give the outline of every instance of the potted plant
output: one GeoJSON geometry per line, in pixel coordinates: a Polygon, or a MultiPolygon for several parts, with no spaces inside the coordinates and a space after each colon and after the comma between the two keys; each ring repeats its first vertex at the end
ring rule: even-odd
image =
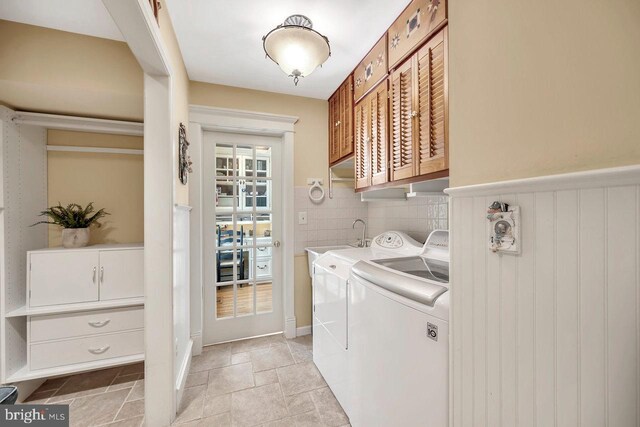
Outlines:
{"type": "Polygon", "coordinates": [[[39,216],[49,218],[46,220],[40,221],[32,225],[43,224],[57,225],[63,227],[62,234],[62,246],[66,248],[77,248],[86,246],[89,242],[91,225],[101,226],[99,220],[109,214],[103,208],[94,213],[93,201],[84,208],[80,205],[74,203],[70,204],[65,207],[60,205],[53,206],[41,212],[39,216]]]}

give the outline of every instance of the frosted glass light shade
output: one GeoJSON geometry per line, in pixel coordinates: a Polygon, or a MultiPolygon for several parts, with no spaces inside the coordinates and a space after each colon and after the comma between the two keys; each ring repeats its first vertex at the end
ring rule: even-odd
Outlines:
{"type": "Polygon", "coordinates": [[[287,25],[286,24],[276,28],[267,34],[263,40],[263,47],[268,57],[278,64],[283,71],[289,76],[293,76],[296,85],[299,77],[307,76],[326,61],[330,55],[330,48],[328,40],[322,35],[308,26],[296,25],[287,25]]]}

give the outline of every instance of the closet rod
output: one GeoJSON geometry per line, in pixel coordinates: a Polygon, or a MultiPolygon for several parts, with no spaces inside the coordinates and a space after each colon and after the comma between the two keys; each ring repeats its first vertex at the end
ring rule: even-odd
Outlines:
{"type": "Polygon", "coordinates": [[[93,147],[67,146],[47,145],[47,151],[70,152],[95,153],[119,154],[138,155],[143,155],[145,150],[131,149],[111,148],[93,147]]]}

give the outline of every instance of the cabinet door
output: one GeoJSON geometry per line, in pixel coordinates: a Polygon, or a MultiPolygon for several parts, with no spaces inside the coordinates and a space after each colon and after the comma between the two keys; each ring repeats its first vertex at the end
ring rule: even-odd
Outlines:
{"type": "Polygon", "coordinates": [[[371,169],[369,165],[371,148],[369,134],[369,103],[367,97],[357,104],[355,109],[356,127],[356,136],[355,173],[355,185],[357,189],[365,188],[371,185],[370,176],[371,178],[371,169]]]}
{"type": "Polygon", "coordinates": [[[143,277],[144,259],[144,254],[143,249],[133,249],[129,250],[100,251],[100,270],[99,274],[100,282],[100,300],[111,300],[127,298],[140,297],[144,295],[144,282],[143,277]]]}
{"type": "Polygon", "coordinates": [[[329,162],[333,163],[340,159],[340,120],[339,97],[339,90],[329,100],[329,162]]]}
{"type": "Polygon", "coordinates": [[[374,185],[382,184],[388,182],[388,143],[387,130],[388,108],[388,99],[387,82],[383,81],[369,96],[371,97],[370,108],[371,161],[371,184],[374,185]]]}
{"type": "Polygon", "coordinates": [[[418,114],[413,109],[413,63],[411,58],[392,73],[390,85],[391,117],[391,147],[392,161],[390,173],[390,180],[394,181],[414,176],[414,153],[413,130],[413,118],[418,114]]]}
{"type": "Polygon", "coordinates": [[[448,169],[448,140],[447,129],[448,125],[447,72],[447,28],[444,28],[417,53],[418,114],[417,129],[418,165],[418,174],[423,175],[448,169]]]}
{"type": "Polygon", "coordinates": [[[354,148],[353,131],[353,77],[350,75],[340,88],[340,140],[340,158],[343,158],[353,153],[354,148]]]}
{"type": "Polygon", "coordinates": [[[29,287],[30,293],[29,303],[30,307],[35,307],[62,304],[66,304],[98,301],[98,271],[99,260],[97,251],[86,251],[81,251],[30,253],[29,287]]]}

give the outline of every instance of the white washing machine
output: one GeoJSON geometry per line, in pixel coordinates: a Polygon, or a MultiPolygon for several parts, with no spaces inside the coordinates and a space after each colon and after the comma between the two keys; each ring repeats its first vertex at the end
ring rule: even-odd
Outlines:
{"type": "Polygon", "coordinates": [[[405,426],[448,427],[449,282],[448,231],[435,231],[429,236],[422,254],[399,258],[359,261],[352,266],[349,282],[348,331],[349,341],[348,370],[349,414],[353,427],[377,427],[405,426]]]}
{"type": "Polygon", "coordinates": [[[402,232],[388,231],[374,238],[370,248],[353,248],[329,251],[320,256],[313,264],[313,360],[345,411],[349,416],[351,404],[351,394],[349,390],[348,360],[350,343],[348,331],[348,300],[351,269],[354,264],[363,260],[384,259],[419,255],[423,249],[423,245],[402,232]]]}

